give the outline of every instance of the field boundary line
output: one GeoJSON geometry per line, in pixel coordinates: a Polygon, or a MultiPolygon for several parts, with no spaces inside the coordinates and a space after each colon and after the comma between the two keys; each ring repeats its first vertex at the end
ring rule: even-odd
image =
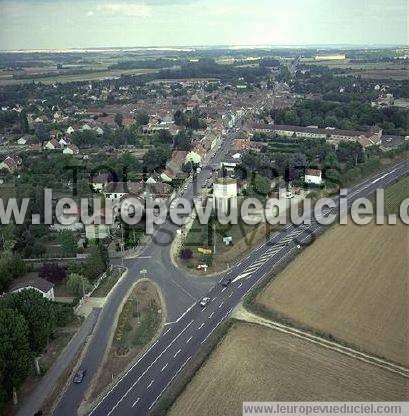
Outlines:
{"type": "Polygon", "coordinates": [[[348,356],[379,367],[407,378],[409,378],[409,369],[405,367],[367,353],[362,352],[316,335],[304,330],[299,329],[288,325],[259,316],[249,311],[241,305],[239,308],[234,311],[233,318],[241,321],[261,325],[285,333],[321,346],[325,348],[333,350],[348,356]]]}

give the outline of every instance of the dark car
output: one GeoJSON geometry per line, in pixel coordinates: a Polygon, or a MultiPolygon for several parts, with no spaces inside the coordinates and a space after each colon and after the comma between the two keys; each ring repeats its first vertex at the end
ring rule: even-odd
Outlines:
{"type": "Polygon", "coordinates": [[[226,278],[221,281],[221,285],[224,287],[227,287],[232,281],[232,279],[230,278],[226,278]]]}
{"type": "Polygon", "coordinates": [[[81,384],[86,374],[86,370],[84,369],[79,369],[75,375],[73,381],[76,384],[81,384]]]}

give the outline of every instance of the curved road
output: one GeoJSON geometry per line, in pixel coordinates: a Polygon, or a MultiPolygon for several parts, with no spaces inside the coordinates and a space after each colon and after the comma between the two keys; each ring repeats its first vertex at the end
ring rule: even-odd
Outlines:
{"type": "MultiPolygon", "coordinates": [[[[244,258],[234,265],[222,277],[230,277],[233,281],[226,289],[213,279],[207,278],[194,278],[184,275],[182,271],[175,269],[170,259],[169,250],[160,245],[152,244],[146,247],[140,258],[128,262],[129,271],[116,288],[108,303],[104,306],[90,346],[82,364],[91,374],[95,374],[101,361],[112,326],[113,318],[122,299],[130,286],[137,278],[141,269],[148,269],[149,275],[159,283],[164,292],[169,311],[168,324],[160,337],[101,400],[90,414],[95,416],[128,415],[146,416],[159,400],[162,394],[199,350],[202,345],[213,332],[229,315],[233,309],[251,289],[284,264],[292,260],[303,247],[313,241],[314,236],[325,231],[326,226],[319,223],[317,218],[309,224],[289,224],[269,240],[262,243],[244,258]],[[212,299],[206,308],[201,308],[196,301],[205,294],[212,299]]],[[[348,194],[348,206],[340,213],[345,216],[354,199],[368,196],[378,188],[383,188],[396,181],[409,171],[409,162],[405,161],[349,189],[348,194]]],[[[74,415],[79,406],[90,379],[87,377],[82,385],[71,385],[56,409],[55,415],[74,415]]],[[[165,230],[174,231],[174,226],[167,223],[157,235],[160,242],[169,237],[165,230]]],[[[324,210],[324,216],[339,212],[340,197],[333,198],[336,208],[324,210]]]]}

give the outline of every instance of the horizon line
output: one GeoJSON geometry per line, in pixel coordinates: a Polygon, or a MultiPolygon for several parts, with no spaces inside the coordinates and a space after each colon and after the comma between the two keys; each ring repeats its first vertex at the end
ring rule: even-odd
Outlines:
{"type": "Polygon", "coordinates": [[[95,51],[142,50],[175,50],[190,52],[200,49],[239,49],[272,49],[276,48],[289,49],[293,48],[298,49],[334,48],[367,48],[371,49],[376,48],[408,48],[409,44],[389,43],[382,44],[378,43],[369,44],[363,43],[337,43],[333,44],[327,43],[317,44],[312,43],[308,44],[233,44],[219,44],[187,45],[135,46],[99,46],[89,47],[85,46],[81,47],[66,47],[44,48],[24,48],[0,49],[0,53],[49,52],[57,52],[62,53],[72,51],[95,51]]]}

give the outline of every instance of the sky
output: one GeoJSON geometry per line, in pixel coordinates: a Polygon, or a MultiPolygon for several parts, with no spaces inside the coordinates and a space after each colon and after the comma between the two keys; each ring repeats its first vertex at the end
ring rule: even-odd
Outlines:
{"type": "Polygon", "coordinates": [[[0,50],[27,49],[50,49],[108,47],[228,45],[310,45],[325,44],[378,45],[408,44],[408,0],[13,0],[0,0],[0,50]]]}

